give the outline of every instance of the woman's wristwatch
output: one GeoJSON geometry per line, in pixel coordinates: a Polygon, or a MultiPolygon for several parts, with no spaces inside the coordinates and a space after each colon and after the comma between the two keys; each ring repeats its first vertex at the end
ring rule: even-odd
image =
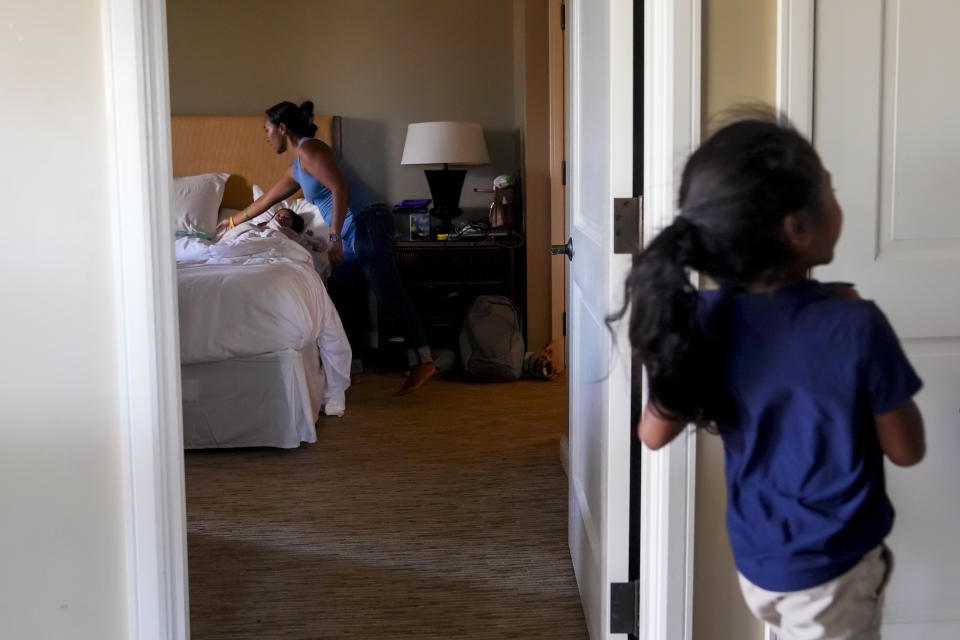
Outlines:
{"type": "Polygon", "coordinates": [[[330,233],[332,234],[329,234],[328,238],[331,242],[336,243],[340,241],[341,240],[341,236],[340,235],[335,233],[330,233]]]}

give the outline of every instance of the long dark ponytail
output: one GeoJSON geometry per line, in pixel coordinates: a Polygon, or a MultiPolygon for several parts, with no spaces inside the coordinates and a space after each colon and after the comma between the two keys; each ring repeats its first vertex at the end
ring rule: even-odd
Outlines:
{"type": "Polygon", "coordinates": [[[305,101],[299,106],[287,100],[276,104],[266,110],[266,116],[273,125],[278,126],[283,123],[289,131],[300,137],[313,137],[318,129],[317,125],[313,124],[314,108],[312,101],[305,101]]]}
{"type": "Polygon", "coordinates": [[[625,306],[608,318],[614,322],[629,312],[629,335],[634,355],[647,369],[651,396],[665,417],[696,422],[703,426],[715,419],[715,410],[707,395],[718,386],[698,315],[700,297],[689,277],[689,269],[704,273],[722,285],[739,290],[758,282],[776,282],[794,260],[783,235],[783,218],[792,213],[819,218],[823,168],[813,146],[796,131],[785,118],[753,112],[751,117],[726,125],[709,138],[689,157],[683,172],[679,196],[680,215],[652,241],[637,258],[625,284],[625,306]]]}

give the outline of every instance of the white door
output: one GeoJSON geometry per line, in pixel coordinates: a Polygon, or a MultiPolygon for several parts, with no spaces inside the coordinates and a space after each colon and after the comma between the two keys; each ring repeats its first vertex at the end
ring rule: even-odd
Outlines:
{"type": "Polygon", "coordinates": [[[625,335],[619,334],[616,347],[604,319],[619,303],[631,256],[613,254],[613,198],[632,196],[632,0],[567,0],[567,171],[567,227],[572,238],[573,258],[569,266],[567,299],[569,360],[569,545],[591,640],[609,638],[609,583],[627,581],[630,441],[629,345],[625,335]]]}
{"type": "Polygon", "coordinates": [[[960,211],[956,186],[960,180],[960,87],[958,80],[960,4],[957,0],[831,0],[816,3],[814,141],[833,177],[846,220],[834,263],[817,274],[818,278],[854,281],[864,298],[874,299],[889,317],[925,386],[917,400],[926,422],[928,454],[920,466],[903,469],[887,465],[888,490],[898,515],[889,541],[896,558],[894,575],[886,597],[884,640],[953,640],[960,637],[960,459],[960,211]]]}

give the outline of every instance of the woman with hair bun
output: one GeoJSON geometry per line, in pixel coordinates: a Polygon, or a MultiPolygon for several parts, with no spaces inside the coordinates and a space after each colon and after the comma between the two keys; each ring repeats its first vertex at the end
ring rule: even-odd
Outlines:
{"type": "MultiPolygon", "coordinates": [[[[392,241],[378,214],[384,207],[355,175],[339,165],[335,152],[323,141],[313,138],[318,128],[313,123],[313,102],[307,101],[299,105],[286,101],[274,105],[265,111],[264,127],[267,142],[277,154],[287,153],[293,158],[291,165],[277,182],[242,213],[246,219],[253,218],[301,189],[306,199],[317,206],[330,229],[329,256],[333,269],[329,282],[330,293],[345,324],[350,328],[356,315],[360,278],[365,277],[376,297],[396,318],[405,337],[410,373],[396,395],[404,395],[417,389],[436,372],[422,321],[405,291],[393,258],[392,241]]],[[[231,227],[235,221],[230,219],[220,222],[221,227],[231,227]]]]}

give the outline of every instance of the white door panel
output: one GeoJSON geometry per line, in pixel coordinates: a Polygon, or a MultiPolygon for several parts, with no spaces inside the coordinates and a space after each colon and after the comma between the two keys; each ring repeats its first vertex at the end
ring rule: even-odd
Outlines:
{"type": "Polygon", "coordinates": [[[817,3],[815,80],[814,141],[832,175],[846,220],[834,263],[817,271],[818,278],[853,281],[865,298],[874,299],[889,317],[926,386],[917,399],[927,425],[928,456],[918,467],[902,469],[887,464],[888,489],[898,514],[890,542],[897,564],[886,599],[884,638],[960,638],[960,507],[955,495],[960,483],[960,213],[954,187],[960,177],[960,86],[955,77],[960,48],[955,26],[960,23],[960,4],[954,0],[926,0],[920,2],[861,0],[828,0],[817,3]]]}
{"type": "Polygon", "coordinates": [[[573,241],[574,256],[568,270],[569,420],[569,530],[570,548],[590,638],[597,640],[609,637],[609,583],[627,581],[628,543],[630,416],[629,369],[625,356],[614,357],[613,339],[604,319],[618,305],[630,257],[612,255],[613,198],[631,196],[632,145],[632,131],[632,0],[567,0],[567,105],[568,229],[573,241]]]}

